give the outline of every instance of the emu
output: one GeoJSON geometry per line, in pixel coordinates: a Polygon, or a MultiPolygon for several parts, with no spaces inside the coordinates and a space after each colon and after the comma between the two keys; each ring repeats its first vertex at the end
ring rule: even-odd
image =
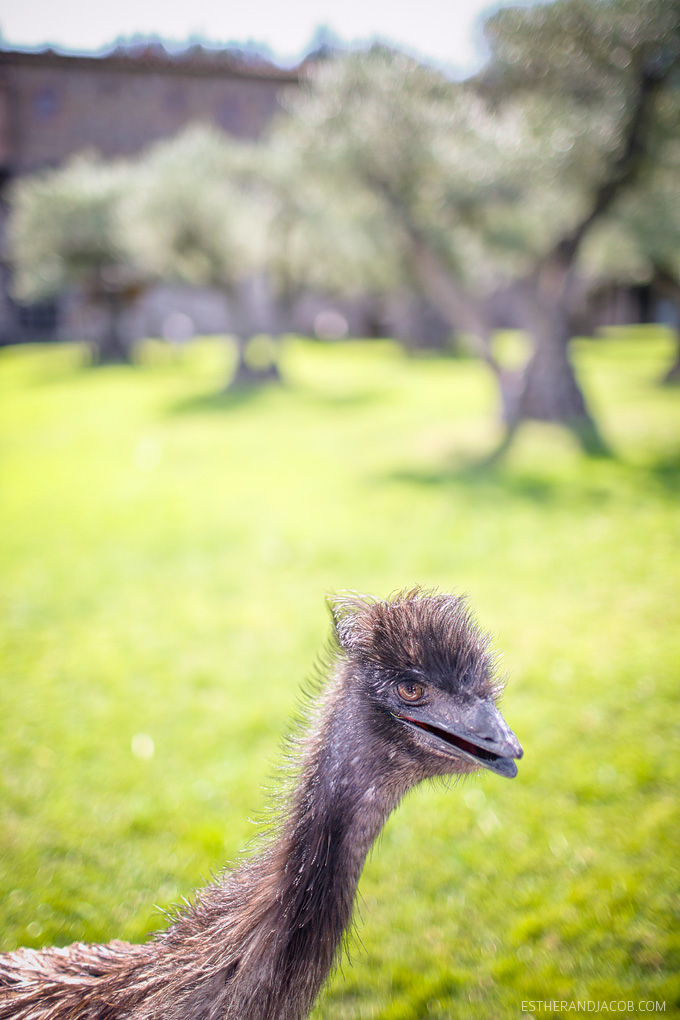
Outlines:
{"type": "Polygon", "coordinates": [[[390,813],[408,790],[426,778],[467,774],[481,767],[506,777],[515,777],[522,748],[495,705],[501,690],[487,636],[480,634],[463,598],[413,588],[384,601],[352,595],[330,601],[334,625],[327,674],[310,700],[308,725],[297,741],[294,780],[285,796],[278,824],[255,855],[202,890],[168,927],[143,945],[113,941],[106,945],[73,944],[64,948],[22,949],[0,956],[0,1018],[6,1020],[301,1020],[309,1012],[338,955],[343,935],[350,923],[357,885],[368,852],[390,813]]]}

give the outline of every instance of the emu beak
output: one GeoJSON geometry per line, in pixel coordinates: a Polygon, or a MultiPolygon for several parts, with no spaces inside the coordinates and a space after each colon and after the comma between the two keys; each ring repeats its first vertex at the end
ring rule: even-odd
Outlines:
{"type": "Polygon", "coordinates": [[[398,718],[402,721],[425,731],[455,754],[507,778],[514,778],[517,774],[517,767],[514,760],[523,757],[523,750],[517,738],[505,721],[501,713],[490,700],[479,699],[468,705],[447,706],[444,711],[440,705],[436,713],[428,706],[410,708],[407,713],[399,713],[398,718]]]}

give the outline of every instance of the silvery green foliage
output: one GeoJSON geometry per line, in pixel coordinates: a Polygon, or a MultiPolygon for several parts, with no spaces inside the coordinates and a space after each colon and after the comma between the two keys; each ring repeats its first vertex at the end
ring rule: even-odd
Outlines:
{"type": "Polygon", "coordinates": [[[120,199],[130,185],[131,165],[122,162],[106,163],[93,154],[82,154],[62,167],[20,179],[13,185],[10,196],[11,213],[8,230],[10,258],[14,268],[14,292],[20,300],[38,300],[57,293],[70,283],[97,290],[102,286],[114,287],[139,275],[120,213],[120,199]]]}
{"type": "Polygon", "coordinates": [[[596,280],[629,284],[647,284],[659,270],[680,281],[680,148],[676,148],[673,159],[653,168],[639,187],[626,194],[616,205],[611,214],[585,241],[580,262],[585,273],[596,280]]]}
{"type": "Polygon", "coordinates": [[[554,125],[555,106],[538,96],[521,96],[499,106],[471,86],[451,82],[440,73],[398,52],[379,46],[368,51],[344,56],[317,66],[301,96],[290,100],[292,120],[285,129],[295,139],[306,170],[345,220],[344,228],[349,236],[362,235],[372,266],[379,266],[393,287],[409,281],[409,245],[414,235],[437,250],[455,276],[473,288],[491,288],[501,275],[519,275],[530,268],[531,259],[547,249],[580,211],[580,192],[575,181],[570,188],[557,186],[578,133],[585,133],[579,112],[563,110],[558,133],[554,125]]]}
{"type": "MultiPolygon", "coordinates": [[[[645,155],[678,131],[663,107],[673,89],[678,59],[678,6],[657,0],[597,2],[590,0],[561,0],[541,7],[503,9],[486,23],[492,56],[484,73],[476,80],[460,84],[398,52],[380,47],[322,62],[312,69],[302,95],[289,99],[294,134],[308,172],[313,168],[337,203],[344,201],[361,219],[361,194],[371,210],[372,228],[365,233],[390,241],[391,249],[385,272],[398,285],[408,274],[409,239],[416,237],[438,252],[456,278],[474,292],[483,291],[503,278],[527,275],[590,215],[595,194],[621,157],[639,93],[641,74],[658,75],[665,80],[653,107],[654,131],[645,140],[645,155]]],[[[356,218],[347,214],[346,229],[357,228],[356,218]]]]}
{"type": "Polygon", "coordinates": [[[164,279],[179,279],[195,285],[213,285],[229,290],[259,267],[264,259],[266,209],[259,203],[255,205],[253,192],[241,171],[249,155],[249,147],[218,130],[204,125],[196,125],[170,140],[159,143],[140,157],[136,167],[134,186],[129,189],[121,206],[129,245],[149,276],[164,279]]]}
{"type": "Polygon", "coordinates": [[[487,19],[483,30],[492,55],[485,78],[505,93],[540,89],[544,94],[569,96],[585,110],[608,102],[612,111],[625,105],[642,68],[661,70],[675,65],[674,79],[677,86],[677,63],[680,52],[680,14],[676,0],[557,0],[529,7],[503,7],[487,19]]]}
{"type": "Polygon", "coordinates": [[[295,120],[283,117],[275,127],[265,145],[253,152],[252,179],[262,193],[267,212],[267,258],[264,266],[276,290],[283,294],[305,289],[347,295],[385,292],[406,284],[401,247],[392,222],[384,213],[372,192],[345,178],[340,168],[318,158],[295,120]]]}
{"type": "MultiPolygon", "coordinates": [[[[386,279],[395,287],[409,280],[409,243],[414,232],[425,235],[460,272],[470,263],[458,257],[466,241],[474,248],[479,233],[472,220],[482,201],[507,184],[497,162],[485,158],[485,148],[496,150],[500,140],[475,130],[478,120],[484,120],[484,104],[479,98],[448,81],[443,75],[398,52],[376,46],[369,51],[350,54],[316,65],[300,95],[288,100],[292,117],[288,130],[295,139],[307,167],[341,212],[347,209],[346,230],[362,232],[366,251],[377,249],[369,261],[381,265],[386,279]]],[[[513,132],[507,132],[511,146],[515,147],[513,132]]]]}
{"type": "Polygon", "coordinates": [[[629,279],[643,278],[653,251],[677,249],[677,231],[673,223],[677,200],[673,196],[679,161],[680,129],[680,6],[667,0],[561,0],[533,8],[503,8],[486,21],[485,32],[492,56],[481,83],[485,92],[501,105],[539,95],[547,117],[543,135],[556,167],[550,205],[558,210],[563,195],[569,198],[570,214],[562,217],[561,231],[565,237],[591,218],[583,238],[586,248],[582,266],[604,272],[608,263],[615,274],[621,269],[629,279]]]}
{"type": "Polygon", "coordinates": [[[586,239],[581,256],[581,264],[586,274],[600,280],[628,283],[647,283],[660,271],[680,281],[680,86],[664,90],[657,103],[655,128],[644,170],[635,186],[625,191],[614,204],[610,214],[586,239]]]}

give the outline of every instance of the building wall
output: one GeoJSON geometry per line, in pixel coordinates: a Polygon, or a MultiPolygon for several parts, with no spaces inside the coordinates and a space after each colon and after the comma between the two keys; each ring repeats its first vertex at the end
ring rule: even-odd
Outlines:
{"type": "Polygon", "coordinates": [[[239,137],[258,137],[280,107],[278,96],[282,89],[294,83],[294,76],[285,72],[248,75],[210,64],[157,63],[109,58],[48,57],[37,54],[0,54],[0,158],[12,174],[20,174],[59,164],[81,149],[93,147],[106,157],[127,156],[136,153],[154,140],[174,135],[192,121],[210,122],[239,137]]]}

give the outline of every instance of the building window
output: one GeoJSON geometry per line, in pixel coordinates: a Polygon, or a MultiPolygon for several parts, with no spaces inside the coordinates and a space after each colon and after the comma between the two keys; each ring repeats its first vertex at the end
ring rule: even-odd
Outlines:
{"type": "Polygon", "coordinates": [[[113,76],[102,76],[98,82],[98,93],[104,96],[116,96],[120,90],[120,83],[117,77],[112,75],[113,76]]]}
{"type": "Polygon", "coordinates": [[[216,120],[221,127],[227,130],[238,130],[241,125],[242,117],[242,104],[239,97],[235,96],[231,96],[224,99],[219,103],[215,112],[216,120]]]}
{"type": "Polygon", "coordinates": [[[180,113],[184,111],[187,105],[185,92],[180,88],[175,86],[170,88],[166,93],[164,99],[164,104],[167,110],[180,113]]]}
{"type": "Polygon", "coordinates": [[[47,85],[42,87],[34,92],[32,99],[32,111],[35,118],[42,121],[48,121],[54,118],[58,114],[60,105],[60,98],[56,89],[52,86],[47,85]]]}
{"type": "Polygon", "coordinates": [[[39,336],[41,337],[55,335],[58,323],[58,303],[56,299],[52,298],[43,301],[30,304],[16,304],[18,321],[22,336],[29,339],[39,336]]]}

